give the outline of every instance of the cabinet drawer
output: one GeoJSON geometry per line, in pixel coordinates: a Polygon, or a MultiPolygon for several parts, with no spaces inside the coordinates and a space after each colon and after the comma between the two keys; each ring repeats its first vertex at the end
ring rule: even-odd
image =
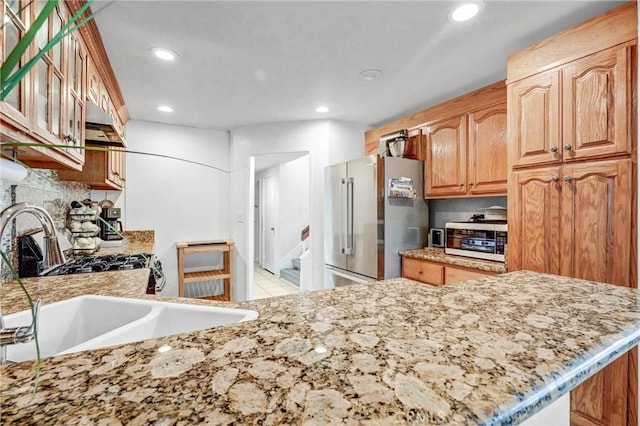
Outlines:
{"type": "Polygon", "coordinates": [[[402,261],[402,276],[411,279],[434,285],[442,285],[444,282],[444,267],[440,264],[414,259],[404,257],[402,261]]]}
{"type": "Polygon", "coordinates": [[[445,275],[445,283],[449,284],[471,280],[485,277],[495,274],[482,272],[455,268],[447,265],[445,275]]]}

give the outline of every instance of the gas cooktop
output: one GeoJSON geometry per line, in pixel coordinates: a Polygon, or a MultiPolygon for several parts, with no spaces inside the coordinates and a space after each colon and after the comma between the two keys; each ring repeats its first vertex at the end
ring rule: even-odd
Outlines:
{"type": "Polygon", "coordinates": [[[143,268],[150,268],[153,264],[153,255],[142,253],[140,254],[117,254],[111,255],[82,257],[66,263],[44,273],[45,276],[52,276],[85,273],[110,271],[119,270],[127,270],[143,268]]]}

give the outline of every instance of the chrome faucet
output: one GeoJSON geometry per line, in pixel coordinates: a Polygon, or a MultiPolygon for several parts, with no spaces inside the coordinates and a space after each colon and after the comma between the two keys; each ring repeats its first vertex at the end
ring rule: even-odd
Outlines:
{"type": "MultiPolygon", "coordinates": [[[[36,217],[40,222],[43,228],[45,234],[44,241],[45,244],[43,256],[43,270],[49,269],[57,265],[65,263],[65,257],[61,249],[59,244],[55,226],[51,217],[48,212],[41,207],[24,203],[17,203],[3,210],[0,214],[0,240],[8,224],[14,220],[17,216],[23,213],[29,213],[36,217]]],[[[31,341],[34,337],[37,329],[37,324],[39,309],[41,303],[38,299],[33,306],[33,320],[30,326],[6,327],[0,311],[0,364],[6,363],[6,346],[10,344],[23,343],[31,341]]]]}
{"type": "Polygon", "coordinates": [[[40,222],[43,228],[45,235],[44,239],[43,270],[47,270],[57,265],[65,263],[65,257],[60,247],[55,226],[51,217],[47,211],[41,207],[24,203],[18,203],[4,209],[0,214],[0,238],[1,238],[7,225],[20,214],[25,213],[29,213],[36,217],[40,222]]]}

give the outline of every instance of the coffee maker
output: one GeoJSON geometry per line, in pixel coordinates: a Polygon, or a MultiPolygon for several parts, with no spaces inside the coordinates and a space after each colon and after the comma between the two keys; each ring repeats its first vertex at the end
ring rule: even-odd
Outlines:
{"type": "Polygon", "coordinates": [[[121,209],[119,208],[109,207],[111,208],[103,208],[100,214],[101,219],[99,224],[100,226],[100,238],[105,241],[123,240],[123,238],[120,234],[122,231],[122,224],[119,220],[121,216],[121,209]]]}

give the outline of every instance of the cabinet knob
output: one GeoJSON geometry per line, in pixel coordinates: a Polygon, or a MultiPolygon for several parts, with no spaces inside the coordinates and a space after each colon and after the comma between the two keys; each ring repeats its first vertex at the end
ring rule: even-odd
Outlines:
{"type": "Polygon", "coordinates": [[[420,275],[424,272],[421,270],[419,270],[418,273],[420,275]]]}
{"type": "Polygon", "coordinates": [[[572,180],[573,179],[569,176],[567,175],[566,174],[563,178],[564,181],[568,182],[572,180]]]}
{"type": "Polygon", "coordinates": [[[464,183],[460,183],[459,186],[462,187],[464,186],[464,183]]]}
{"type": "Polygon", "coordinates": [[[551,178],[552,181],[555,182],[559,181],[559,177],[554,175],[551,178]]]}
{"type": "Polygon", "coordinates": [[[551,146],[550,148],[550,152],[554,153],[558,151],[558,150],[557,146],[551,146]]]}
{"type": "Polygon", "coordinates": [[[470,181],[469,186],[473,186],[474,184],[475,183],[471,182],[470,181]]]}
{"type": "Polygon", "coordinates": [[[572,149],[572,146],[569,144],[565,144],[564,147],[564,149],[568,151],[572,149]]]}

